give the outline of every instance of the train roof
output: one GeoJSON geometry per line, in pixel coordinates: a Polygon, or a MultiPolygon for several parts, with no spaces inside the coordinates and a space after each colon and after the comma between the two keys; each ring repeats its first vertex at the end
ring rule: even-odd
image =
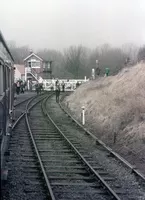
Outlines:
{"type": "Polygon", "coordinates": [[[0,32],[0,57],[5,60],[9,60],[14,62],[13,56],[12,55],[9,49],[3,36],[1,30],[0,32]]]}

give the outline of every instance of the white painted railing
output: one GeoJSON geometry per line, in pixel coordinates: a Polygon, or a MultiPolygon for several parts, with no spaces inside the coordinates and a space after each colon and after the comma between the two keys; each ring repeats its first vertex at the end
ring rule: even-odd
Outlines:
{"type": "MultiPolygon", "coordinates": [[[[81,84],[86,82],[90,80],[88,79],[89,80],[83,79],[70,79],[69,81],[66,79],[59,79],[60,87],[61,85],[61,91],[62,89],[62,82],[66,83],[65,84],[65,91],[73,91],[75,90],[77,86],[77,81],[81,86],[81,84]]],[[[50,90],[55,90],[55,84],[56,80],[52,79],[49,79],[45,80],[43,78],[43,85],[44,89],[49,91],[50,90]]]]}
{"type": "MultiPolygon", "coordinates": [[[[27,76],[26,75],[28,73],[29,73],[37,80],[33,81],[33,88],[35,88],[35,85],[38,80],[39,83],[43,83],[43,86],[44,90],[49,90],[47,91],[54,90],[55,90],[55,86],[56,80],[54,79],[41,79],[43,78],[36,73],[38,72],[35,72],[32,68],[28,67],[25,68],[25,81],[27,76]]],[[[85,76],[85,79],[59,79],[59,81],[61,89],[62,91],[62,84],[64,81],[65,87],[65,91],[74,91],[76,89],[77,85],[78,82],[80,86],[81,84],[86,82],[90,80],[88,78],[87,80],[85,76]]]]}
{"type": "MultiPolygon", "coordinates": [[[[39,81],[39,78],[37,72],[35,72],[32,68],[28,67],[26,67],[25,70],[25,77],[27,77],[28,72],[29,73],[38,81],[39,81]]],[[[27,78],[25,78],[25,79],[26,79],[27,78]]]]}

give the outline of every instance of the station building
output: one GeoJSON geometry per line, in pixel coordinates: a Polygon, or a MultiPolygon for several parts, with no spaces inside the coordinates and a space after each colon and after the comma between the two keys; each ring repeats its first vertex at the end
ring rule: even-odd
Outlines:
{"type": "Polygon", "coordinates": [[[24,65],[20,65],[16,64],[14,65],[15,69],[14,77],[15,83],[17,80],[21,80],[24,81],[25,79],[25,69],[24,65]]]}
{"type": "Polygon", "coordinates": [[[25,79],[24,77],[25,81],[31,80],[34,81],[39,81],[41,79],[50,79],[51,77],[51,71],[52,73],[51,67],[52,61],[46,61],[42,59],[42,58],[35,54],[36,53],[31,52],[29,56],[28,56],[24,59],[25,79]]]}

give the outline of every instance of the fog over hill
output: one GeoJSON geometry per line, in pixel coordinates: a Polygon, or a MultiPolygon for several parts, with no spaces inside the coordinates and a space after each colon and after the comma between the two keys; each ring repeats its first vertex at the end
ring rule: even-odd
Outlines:
{"type": "Polygon", "coordinates": [[[144,35],[145,31],[144,21],[145,17],[145,0],[71,0],[11,0],[1,0],[0,27],[7,40],[13,40],[17,42],[18,46],[28,45],[36,51],[40,48],[46,48],[60,50],[61,51],[71,45],[75,46],[80,44],[94,49],[97,45],[101,45],[105,43],[109,43],[116,47],[116,46],[120,46],[125,43],[132,43],[139,46],[145,43],[145,39],[144,35]]]}

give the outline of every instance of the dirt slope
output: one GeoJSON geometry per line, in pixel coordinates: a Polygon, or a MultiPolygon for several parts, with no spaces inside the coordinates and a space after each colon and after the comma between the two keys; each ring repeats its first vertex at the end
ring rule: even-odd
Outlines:
{"type": "Polygon", "coordinates": [[[110,146],[135,163],[135,159],[139,159],[139,163],[145,162],[145,64],[142,63],[132,67],[123,69],[119,74],[115,76],[105,77],[100,78],[97,80],[88,82],[80,87],[70,96],[65,99],[65,103],[75,116],[78,119],[80,119],[80,115],[81,107],[85,105],[86,113],[86,126],[91,130],[102,140],[110,146]],[[116,135],[116,142],[114,145],[114,135],[116,135]]]}

